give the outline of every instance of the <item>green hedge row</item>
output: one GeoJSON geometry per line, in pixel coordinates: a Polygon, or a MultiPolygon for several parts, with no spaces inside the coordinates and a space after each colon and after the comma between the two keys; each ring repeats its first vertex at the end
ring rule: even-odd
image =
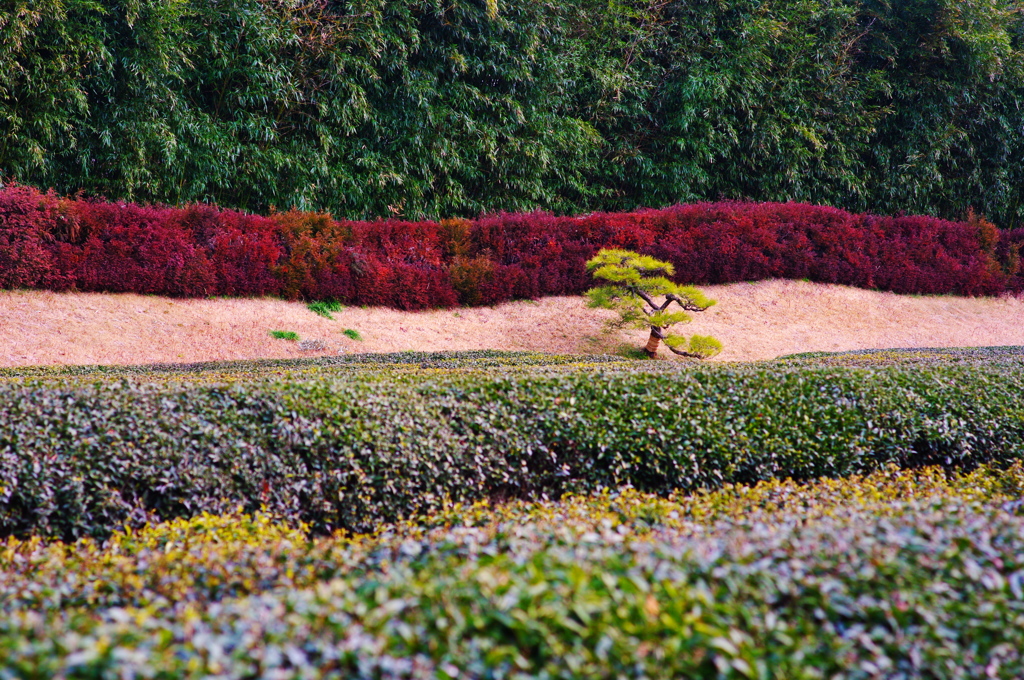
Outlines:
{"type": "MultiPolygon", "coordinates": [[[[615,355],[560,355],[529,351],[480,350],[456,351],[409,351],[388,353],[363,353],[287,359],[269,359],[117,365],[58,365],[11,367],[0,367],[0,380],[7,383],[33,381],[65,385],[127,380],[148,382],[226,383],[284,377],[289,378],[336,377],[340,374],[354,373],[405,372],[421,373],[423,369],[438,369],[448,372],[499,369],[503,372],[518,369],[532,371],[562,367],[568,370],[637,367],[635,360],[615,355]]],[[[919,365],[985,364],[1024,361],[1024,346],[993,347],[874,349],[839,352],[815,352],[796,354],[760,362],[762,366],[819,367],[827,366],[873,368],[893,366],[904,367],[919,365]]],[[[681,365],[669,363],[643,363],[645,372],[676,371],[681,365]]]]}
{"type": "Polygon", "coordinates": [[[907,367],[925,365],[960,365],[1007,361],[1024,361],[1024,346],[990,346],[986,347],[918,348],[865,349],[842,352],[812,352],[789,355],[768,362],[776,365],[803,366],[813,366],[874,367],[897,366],[907,367]]]}
{"type": "Polygon", "coordinates": [[[353,372],[358,373],[389,372],[410,370],[439,369],[443,371],[505,369],[563,366],[576,368],[629,362],[621,356],[607,355],[559,355],[528,351],[471,350],[467,351],[406,351],[390,353],[364,353],[289,359],[268,359],[182,363],[111,365],[58,365],[0,368],[0,381],[12,382],[30,380],[52,382],[56,384],[108,382],[126,379],[150,382],[158,381],[191,383],[249,381],[274,376],[300,377],[333,376],[353,372]]]}
{"type": "Polygon", "coordinates": [[[398,527],[378,538],[310,542],[260,519],[214,518],[115,537],[114,545],[41,546],[38,541],[0,546],[0,600],[8,614],[0,618],[0,677],[30,680],[49,678],[482,678],[668,678],[746,679],[995,678],[1018,680],[1024,673],[1024,518],[994,493],[926,482],[932,495],[917,494],[910,475],[897,475],[889,482],[873,479],[795,488],[779,485],[669,502],[629,492],[536,507],[469,510],[464,519],[424,533],[398,527]],[[728,508],[701,521],[691,514],[701,509],[728,508]],[[891,495],[909,483],[909,501],[893,501],[891,495]],[[744,502],[750,494],[768,506],[744,502]]]}
{"type": "Polygon", "coordinates": [[[867,369],[758,366],[681,368],[652,364],[472,371],[368,371],[214,384],[146,384],[125,380],[63,386],[35,381],[0,383],[0,535],[104,536],[122,524],[261,506],[324,531],[339,528],[370,530],[382,522],[441,507],[447,499],[558,497],[561,493],[627,484],[656,493],[783,477],[838,476],[891,464],[966,466],[1021,457],[1024,452],[1024,361],[1012,352],[1000,359],[965,364],[867,369]]]}

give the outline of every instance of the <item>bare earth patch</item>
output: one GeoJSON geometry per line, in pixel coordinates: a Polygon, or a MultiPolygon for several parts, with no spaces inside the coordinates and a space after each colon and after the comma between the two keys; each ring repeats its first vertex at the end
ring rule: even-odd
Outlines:
{"type": "MultiPolygon", "coordinates": [[[[466,308],[413,313],[377,308],[344,308],[331,320],[315,315],[301,303],[267,299],[225,299],[183,300],[128,294],[56,293],[42,291],[0,291],[0,366],[67,364],[125,364],[295,357],[342,353],[486,349],[531,350],[558,353],[609,353],[624,343],[642,346],[645,332],[606,333],[604,326],[610,312],[588,309],[580,297],[558,297],[509,303],[492,308],[466,308]],[[270,330],[294,331],[302,340],[319,341],[324,349],[303,351],[296,342],[271,338],[270,330]],[[358,342],[342,334],[345,329],[357,330],[364,340],[358,342]]],[[[718,337],[726,347],[716,361],[750,361],[799,352],[880,348],[1024,345],[1024,298],[963,298],[944,296],[903,296],[831,285],[779,280],[702,287],[719,304],[698,315],[685,331],[718,337]]]]}

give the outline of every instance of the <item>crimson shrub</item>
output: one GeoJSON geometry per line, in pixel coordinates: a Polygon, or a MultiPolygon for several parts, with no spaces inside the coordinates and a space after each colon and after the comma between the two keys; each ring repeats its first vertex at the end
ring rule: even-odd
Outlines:
{"type": "Polygon", "coordinates": [[[58,229],[57,198],[51,193],[44,194],[27,187],[15,186],[4,188],[0,193],[0,288],[20,288],[43,287],[48,283],[54,267],[52,251],[47,246],[46,242],[58,229]]]}
{"type": "Polygon", "coordinates": [[[994,295],[1024,290],[1019,262],[1024,230],[1002,231],[973,212],[961,223],[924,216],[857,215],[835,208],[794,203],[705,202],[625,213],[595,213],[574,218],[543,213],[500,213],[471,220],[418,221],[384,220],[368,222],[337,220],[327,214],[292,211],[262,217],[200,204],[180,208],[64,198],[21,185],[0,186],[0,287],[148,293],[176,296],[278,296],[290,299],[332,299],[340,302],[411,310],[458,305],[494,304],[512,299],[583,293],[592,283],[583,264],[602,247],[627,248],[673,263],[681,283],[714,284],[777,278],[799,279],[916,294],[994,295]]]}

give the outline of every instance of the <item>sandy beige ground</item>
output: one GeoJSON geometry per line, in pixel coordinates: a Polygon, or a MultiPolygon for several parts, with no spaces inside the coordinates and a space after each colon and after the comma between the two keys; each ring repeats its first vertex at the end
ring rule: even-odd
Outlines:
{"type": "MultiPolygon", "coordinates": [[[[347,308],[330,320],[315,315],[302,304],[271,300],[177,300],[151,296],[0,291],[0,366],[172,362],[308,356],[341,352],[386,352],[406,350],[458,350],[488,348],[569,353],[611,351],[624,342],[642,344],[643,332],[607,335],[603,326],[608,313],[587,309],[580,298],[563,297],[511,303],[495,307],[407,313],[384,309],[347,308]],[[270,330],[295,331],[302,339],[322,341],[325,350],[301,351],[296,343],[270,338],[270,330]],[[345,337],[344,329],[356,329],[364,339],[360,342],[345,337]]],[[[687,332],[714,335],[726,345],[718,360],[757,360],[798,352],[904,347],[1024,345],[1024,298],[999,299],[908,296],[792,281],[767,281],[704,288],[719,304],[694,319],[687,332]]]]}

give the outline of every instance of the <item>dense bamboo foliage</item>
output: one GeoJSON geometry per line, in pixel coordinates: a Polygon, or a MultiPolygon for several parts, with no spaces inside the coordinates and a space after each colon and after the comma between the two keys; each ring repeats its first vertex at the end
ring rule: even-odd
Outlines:
{"type": "Polygon", "coordinates": [[[735,0],[578,0],[572,3],[532,0],[37,0],[0,0],[0,176],[68,193],[80,190],[119,199],[181,203],[203,200],[258,212],[273,207],[326,210],[343,217],[441,217],[540,208],[566,213],[626,209],[721,197],[825,203],[857,211],[914,212],[960,219],[972,205],[1004,228],[1020,227],[1024,213],[1024,21],[1019,0],[735,0]]]}

